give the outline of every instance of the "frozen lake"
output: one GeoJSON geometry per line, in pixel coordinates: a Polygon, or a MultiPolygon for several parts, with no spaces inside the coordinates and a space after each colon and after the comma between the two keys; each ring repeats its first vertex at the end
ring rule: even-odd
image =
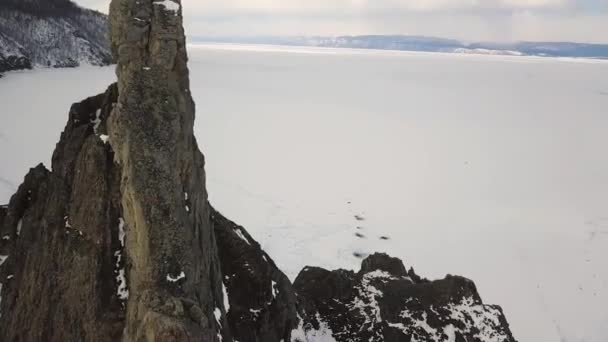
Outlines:
{"type": "MultiPolygon", "coordinates": [[[[246,227],[292,280],[306,264],[335,268],[356,268],[361,261],[352,255],[381,251],[397,256],[423,276],[437,279],[450,272],[474,279],[485,302],[502,305],[516,338],[523,342],[606,342],[608,338],[608,152],[608,62],[601,61],[329,49],[220,45],[190,46],[192,91],[197,105],[196,133],[207,160],[208,186],[212,203],[227,216],[246,227]]],[[[80,69],[40,70],[10,73],[0,80],[0,157],[0,202],[6,202],[29,168],[42,160],[48,165],[71,103],[102,91],[115,77],[112,68],[85,67],[80,69]]]]}

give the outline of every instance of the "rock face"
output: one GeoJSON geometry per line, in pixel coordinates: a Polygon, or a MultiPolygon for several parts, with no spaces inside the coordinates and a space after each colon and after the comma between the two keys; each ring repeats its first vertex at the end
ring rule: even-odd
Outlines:
{"type": "MultiPolygon", "coordinates": [[[[110,33],[112,54],[117,63],[118,89],[117,103],[107,123],[107,129],[115,160],[121,173],[120,190],[124,221],[127,227],[125,243],[130,264],[129,279],[130,294],[127,305],[125,340],[142,340],[181,341],[195,339],[210,341],[222,338],[222,329],[225,324],[225,310],[223,306],[222,280],[215,238],[210,220],[210,212],[205,185],[204,159],[193,135],[194,103],[190,95],[185,40],[182,24],[181,6],[173,1],[155,2],[148,0],[113,0],[110,7],[110,33]]],[[[230,339],[229,330],[225,329],[223,338],[230,339]]]]}
{"type": "Polygon", "coordinates": [[[337,341],[397,342],[401,341],[478,342],[494,341],[507,342],[515,342],[501,308],[483,304],[473,282],[463,277],[448,276],[444,279],[431,282],[416,275],[412,269],[407,272],[401,260],[382,254],[373,254],[363,261],[360,272],[340,270],[331,272],[320,268],[308,267],[301,271],[294,283],[294,288],[298,294],[299,306],[303,313],[303,323],[299,332],[302,341],[309,341],[311,336],[330,335],[337,341]]]}
{"type": "Polygon", "coordinates": [[[110,147],[92,133],[95,114],[109,111],[109,107],[101,108],[100,104],[115,95],[117,87],[110,87],[107,93],[84,101],[72,107],[66,128],[52,158],[52,172],[40,165],[31,170],[5,210],[0,228],[1,241],[0,252],[3,263],[0,267],[1,296],[0,307],[0,341],[109,341],[118,339],[121,335],[124,323],[124,303],[117,290],[119,286],[118,272],[124,265],[121,259],[120,228],[119,175],[114,167],[110,147]]]}
{"type": "Polygon", "coordinates": [[[106,38],[107,32],[107,17],[101,13],[81,8],[67,0],[3,0],[0,4],[0,73],[12,70],[29,69],[35,66],[46,67],[74,67],[83,64],[106,65],[112,62],[106,38]]]}
{"type": "Polygon", "coordinates": [[[472,282],[458,276],[430,282],[405,269],[400,260],[377,254],[364,260],[360,273],[306,267],[292,284],[246,230],[223,216],[209,205],[205,182],[204,160],[192,131],[195,111],[189,88],[186,50],[180,4],[171,0],[112,0],[110,18],[111,51],[117,64],[118,81],[104,93],[72,105],[66,127],[52,157],[52,172],[41,165],[32,169],[7,206],[0,207],[0,341],[236,341],[244,342],[395,341],[514,342],[500,307],[483,305],[472,282]]]}
{"type": "Polygon", "coordinates": [[[244,228],[225,218],[213,209],[211,217],[217,241],[221,265],[224,276],[224,281],[227,299],[226,304],[228,321],[235,340],[242,342],[265,341],[291,341],[291,332],[298,324],[296,305],[297,298],[292,285],[288,278],[279,270],[270,256],[263,251],[258,243],[247,232],[244,228]]]}

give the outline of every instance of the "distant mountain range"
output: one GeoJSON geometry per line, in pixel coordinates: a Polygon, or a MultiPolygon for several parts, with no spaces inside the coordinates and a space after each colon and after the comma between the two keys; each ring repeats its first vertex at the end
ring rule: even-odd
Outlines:
{"type": "Polygon", "coordinates": [[[361,36],[340,36],[336,37],[318,36],[278,37],[274,36],[252,37],[193,37],[192,42],[238,43],[249,44],[261,44],[342,48],[352,48],[434,52],[503,55],[557,57],[576,57],[608,59],[608,44],[595,44],[564,42],[523,42],[505,43],[483,42],[470,43],[452,39],[418,36],[392,35],[363,35],[361,36]]]}
{"type": "Polygon", "coordinates": [[[107,40],[107,16],[101,13],[79,7],[69,0],[1,0],[0,5],[0,73],[11,70],[28,69],[36,66],[47,67],[74,67],[81,64],[104,65],[111,63],[111,57],[107,40]]]}

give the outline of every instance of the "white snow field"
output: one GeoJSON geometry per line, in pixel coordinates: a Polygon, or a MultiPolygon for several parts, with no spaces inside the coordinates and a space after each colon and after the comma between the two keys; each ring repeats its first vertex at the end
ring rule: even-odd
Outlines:
{"type": "MultiPolygon", "coordinates": [[[[356,269],[361,261],[353,255],[382,251],[401,258],[423,276],[437,279],[450,272],[474,279],[485,302],[502,305],[516,337],[522,342],[608,342],[608,83],[608,62],[603,61],[307,48],[223,45],[190,46],[192,91],[197,103],[196,133],[207,160],[208,186],[212,203],[228,217],[245,226],[292,280],[304,265],[356,269]]],[[[0,80],[0,158],[0,202],[6,202],[29,167],[41,160],[49,166],[51,153],[65,123],[70,103],[104,90],[114,77],[113,68],[85,68],[62,70],[40,70],[10,73],[0,80]]]]}

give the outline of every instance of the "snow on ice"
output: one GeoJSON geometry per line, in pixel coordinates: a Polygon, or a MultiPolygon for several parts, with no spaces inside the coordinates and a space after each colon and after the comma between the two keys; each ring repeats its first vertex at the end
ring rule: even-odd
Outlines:
{"type": "MultiPolygon", "coordinates": [[[[608,338],[606,304],[608,296],[608,157],[601,149],[607,145],[608,72],[607,61],[519,57],[440,54],[282,47],[267,49],[254,46],[197,45],[189,47],[192,92],[197,104],[196,135],[206,157],[207,183],[210,200],[217,209],[246,228],[291,280],[306,265],[357,270],[361,261],[353,256],[354,250],[366,255],[379,250],[400,258],[427,278],[443,278],[447,272],[473,278],[485,302],[501,304],[518,341],[605,342],[608,338]]],[[[0,202],[6,203],[30,167],[42,161],[49,166],[51,154],[65,123],[70,104],[104,90],[115,78],[113,68],[82,67],[77,69],[37,70],[8,73],[0,80],[0,102],[7,105],[2,115],[0,154],[8,161],[0,171],[0,202]],[[36,102],[22,96],[24,88],[39,95],[36,102]],[[89,81],[82,84],[83,72],[89,81]]]]}

